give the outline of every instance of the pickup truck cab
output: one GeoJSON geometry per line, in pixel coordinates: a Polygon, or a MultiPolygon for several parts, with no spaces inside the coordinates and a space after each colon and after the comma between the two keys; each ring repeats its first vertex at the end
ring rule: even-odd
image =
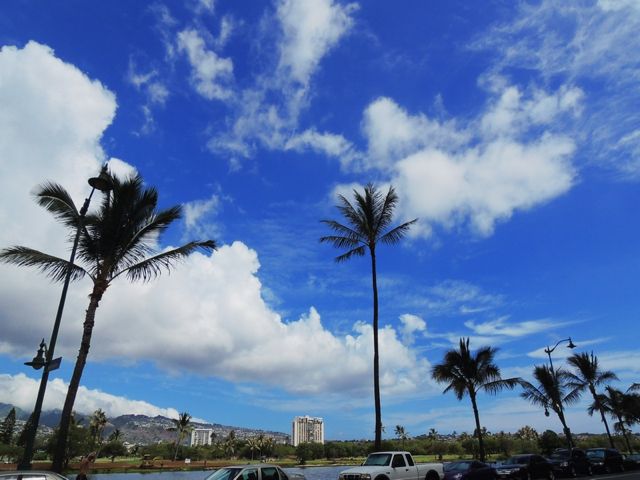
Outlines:
{"type": "Polygon", "coordinates": [[[415,464],[410,452],[396,451],[371,453],[361,466],[342,471],[339,475],[339,480],[442,480],[444,477],[443,467],[442,463],[415,464]]]}

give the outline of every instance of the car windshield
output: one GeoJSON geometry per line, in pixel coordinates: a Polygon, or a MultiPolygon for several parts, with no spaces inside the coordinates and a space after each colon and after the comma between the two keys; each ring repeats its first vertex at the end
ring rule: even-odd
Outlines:
{"type": "Polygon", "coordinates": [[[461,471],[465,471],[469,470],[471,463],[472,462],[452,462],[444,465],[444,471],[447,472],[461,471]]]}
{"type": "Polygon", "coordinates": [[[362,465],[369,466],[389,466],[391,457],[391,454],[381,453],[377,454],[370,454],[362,465]]]}
{"type": "Polygon", "coordinates": [[[569,451],[567,450],[560,450],[553,452],[550,457],[552,459],[565,459],[570,457],[569,451]]]}
{"type": "Polygon", "coordinates": [[[627,455],[626,458],[632,460],[636,461],[640,461],[640,454],[630,454],[632,455],[627,455]]]}
{"type": "Polygon", "coordinates": [[[525,465],[529,463],[529,457],[527,456],[513,456],[515,457],[511,457],[504,462],[504,465],[520,465],[524,464],[525,465]]]}
{"type": "Polygon", "coordinates": [[[589,458],[604,458],[605,454],[604,450],[589,450],[591,451],[587,451],[586,454],[589,458]]]}
{"type": "Polygon", "coordinates": [[[242,468],[223,468],[218,470],[207,476],[205,480],[232,480],[241,472],[242,468]]]}

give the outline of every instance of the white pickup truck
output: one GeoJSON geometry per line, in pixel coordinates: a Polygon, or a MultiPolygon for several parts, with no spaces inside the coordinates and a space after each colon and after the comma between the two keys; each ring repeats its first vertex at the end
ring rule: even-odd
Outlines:
{"type": "Polygon", "coordinates": [[[388,452],[381,452],[371,453],[361,466],[342,471],[339,475],[339,480],[441,480],[444,478],[443,463],[415,464],[410,453],[401,451],[390,451],[388,452]]]}

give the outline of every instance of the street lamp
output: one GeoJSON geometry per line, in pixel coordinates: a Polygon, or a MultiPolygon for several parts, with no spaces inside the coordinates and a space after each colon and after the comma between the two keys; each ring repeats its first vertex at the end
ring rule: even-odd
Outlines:
{"type": "Polygon", "coordinates": [[[48,347],[43,338],[35,358],[30,362],[24,364],[38,370],[44,367],[36,401],[33,412],[29,420],[30,426],[26,440],[24,454],[17,468],[26,470],[30,469],[36,435],[44,397],[50,371],[56,370],[60,366],[61,356],[53,360],[53,356],[72,271],[70,267],[74,262],[84,218],[86,214],[93,194],[96,189],[108,193],[112,188],[112,183],[107,172],[107,166],[105,162],[98,177],[92,177],[87,181],[92,188],[81,209],[78,216],[76,233],[69,261],[69,267],[66,271],[62,291],[52,332],[48,347]]]}
{"type": "MultiPolygon", "coordinates": [[[[572,349],[576,348],[576,345],[572,341],[571,337],[560,340],[552,347],[547,346],[543,351],[548,355],[550,366],[550,370],[557,387],[557,380],[554,369],[551,354],[561,343],[568,341],[567,348],[572,349]]],[[[569,449],[573,448],[570,430],[568,427],[564,427],[564,433],[568,443],[569,449]]],[[[561,414],[564,419],[564,414],[563,410],[562,399],[559,399],[559,403],[558,407],[561,414]]],[[[548,417],[548,411],[545,407],[545,413],[548,417]]]]}

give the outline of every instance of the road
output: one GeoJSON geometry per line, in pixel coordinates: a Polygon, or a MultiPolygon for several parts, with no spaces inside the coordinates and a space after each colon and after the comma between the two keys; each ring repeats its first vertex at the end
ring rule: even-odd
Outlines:
{"type": "Polygon", "coordinates": [[[582,476],[578,478],[589,478],[595,480],[640,480],[640,470],[635,470],[629,471],[623,473],[603,474],[597,474],[591,477],[582,476]]]}

